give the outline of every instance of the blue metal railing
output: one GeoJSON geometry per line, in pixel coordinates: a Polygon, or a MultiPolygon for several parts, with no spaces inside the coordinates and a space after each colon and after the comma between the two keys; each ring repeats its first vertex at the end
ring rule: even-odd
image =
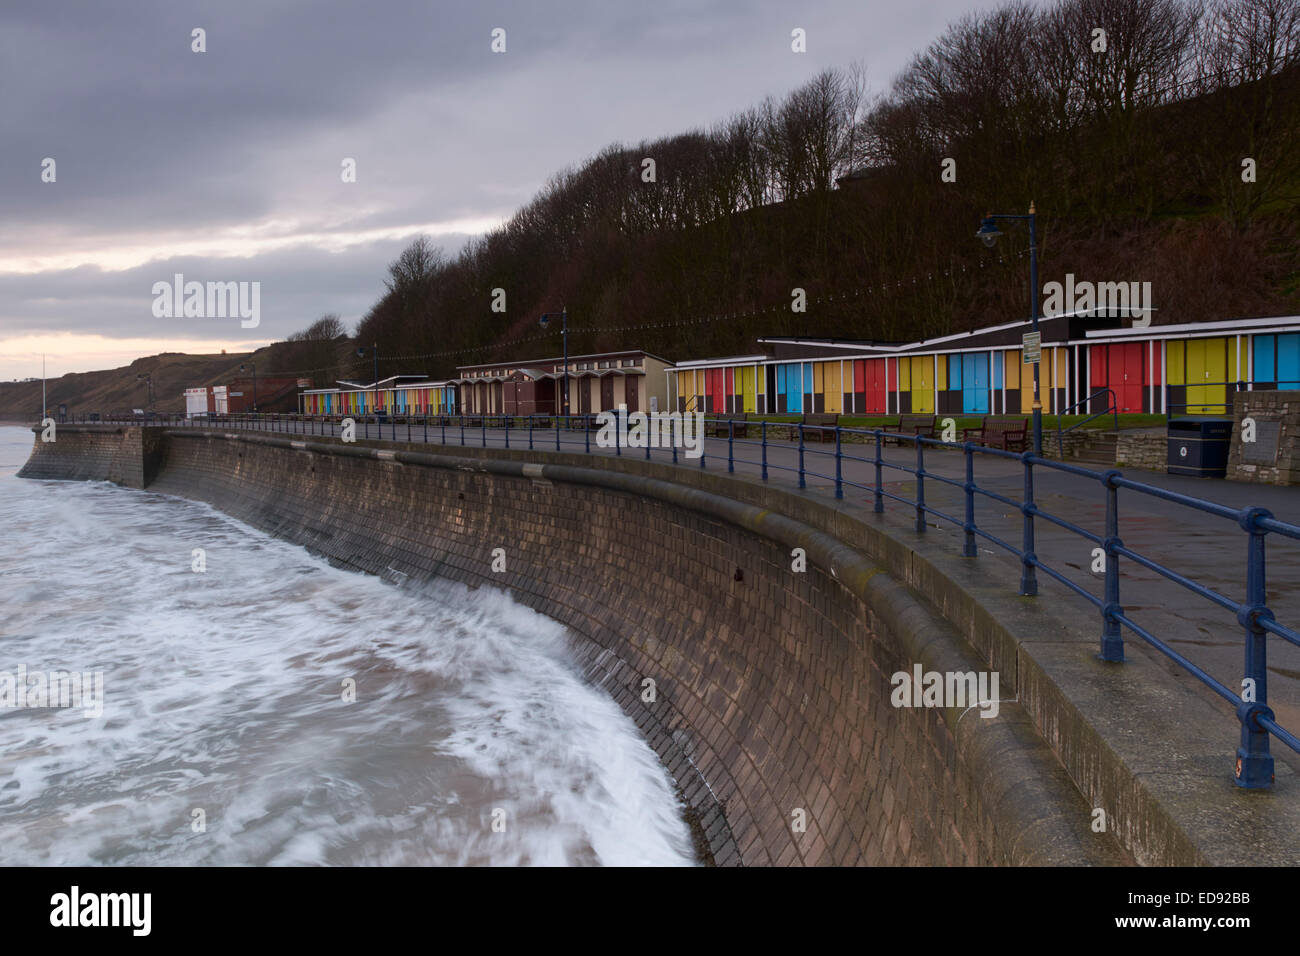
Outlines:
{"type": "MultiPolygon", "coordinates": [[[[884,513],[886,499],[913,510],[915,532],[926,533],[928,515],[963,529],[962,556],[975,559],[980,539],[1015,557],[1020,566],[1020,595],[1037,595],[1039,571],[1095,607],[1101,618],[1099,658],[1116,664],[1124,661],[1124,628],[1136,635],[1235,707],[1242,731],[1233,778],[1239,787],[1266,789],[1273,783],[1273,758],[1268,750],[1272,736],[1300,754],[1300,739],[1278,724],[1267,702],[1267,639],[1270,634],[1300,648],[1300,632],[1277,621],[1267,602],[1265,567],[1267,535],[1300,541],[1300,526],[1282,521],[1263,508],[1232,508],[1127,478],[1118,470],[1095,471],[1033,454],[868,428],[686,416],[699,423],[699,468],[706,468],[705,431],[712,428],[720,441],[725,427],[727,472],[734,472],[737,464],[754,466],[765,482],[773,470],[792,473],[801,489],[810,477],[832,482],[835,498],[843,498],[846,486],[871,494],[874,513],[884,513]],[[1246,536],[1246,592],[1244,601],[1235,600],[1125,546],[1120,534],[1119,493],[1121,489],[1235,523],[1246,536]],[[1237,693],[1131,618],[1122,603],[1120,559],[1125,559],[1232,613],[1244,632],[1243,693],[1237,693]],[[1096,482],[1105,500],[1104,532],[1098,535],[1061,516],[1045,511],[1035,499],[1034,471],[1042,468],[1096,482]],[[1100,598],[1041,560],[1035,551],[1036,522],[1041,520],[1088,541],[1105,552],[1103,592],[1100,598]],[[1024,476],[1020,501],[975,483],[976,455],[1019,462],[1024,476]],[[977,495],[1020,513],[1021,541],[1019,547],[975,522],[977,495]],[[959,490],[964,500],[963,517],[948,514],[926,503],[927,481],[959,490]],[[926,469],[926,448],[964,455],[964,481],[926,469]],[[914,465],[884,459],[884,440],[914,444],[914,465]],[[886,468],[915,478],[915,493],[909,498],[887,488],[886,468]],[[788,447],[796,441],[792,464],[772,460],[770,449],[788,447]],[[845,473],[845,465],[860,465],[868,480],[860,481],[845,473]],[[808,467],[809,454],[829,463],[823,472],[808,467]],[[870,456],[849,453],[856,443],[871,447],[870,456]],[[806,441],[814,435],[822,447],[812,450],[806,441]],[[756,457],[742,457],[747,447],[755,450],[756,457]]],[[[628,445],[622,433],[628,422],[614,412],[603,422],[595,415],[330,416],[268,415],[211,416],[195,422],[180,416],[157,416],[145,424],[204,425],[326,436],[339,436],[345,416],[353,419],[357,438],[433,441],[448,445],[448,429],[459,430],[459,445],[467,445],[467,427],[476,429],[480,447],[498,443],[511,448],[511,432],[526,431],[529,449],[536,448],[538,431],[551,431],[556,451],[577,446],[591,454],[594,429],[598,453],[609,447],[616,455],[644,448],[644,459],[651,460],[652,447],[678,464],[684,443],[674,440],[667,448],[647,442],[628,445]],[[612,425],[612,444],[599,424],[612,425]]],[[[142,423],[138,417],[105,417],[103,424],[142,423]]]]}

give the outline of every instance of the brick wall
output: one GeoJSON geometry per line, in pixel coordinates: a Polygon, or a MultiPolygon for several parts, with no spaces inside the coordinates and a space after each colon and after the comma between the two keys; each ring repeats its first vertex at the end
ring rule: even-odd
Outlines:
{"type": "Polygon", "coordinates": [[[926,671],[989,669],[941,617],[911,590],[828,534],[766,508],[644,475],[494,457],[435,455],[423,446],[318,444],[263,436],[230,436],[187,429],[167,432],[160,473],[150,489],[195,498],[352,568],[382,574],[401,571],[409,584],[434,577],[508,589],[515,599],[569,626],[576,661],[588,679],[604,687],[637,724],[678,785],[706,857],[720,864],[971,864],[1124,862],[1110,841],[1088,832],[1089,810],[1022,711],[1012,703],[1014,675],[1009,673],[998,720],[941,708],[893,708],[889,675],[921,663],[926,671]],[[807,572],[791,571],[792,544],[808,551],[807,572]],[[506,549],[506,573],[490,570],[497,547],[506,549]],[[643,700],[646,678],[655,681],[655,702],[643,700]]]}

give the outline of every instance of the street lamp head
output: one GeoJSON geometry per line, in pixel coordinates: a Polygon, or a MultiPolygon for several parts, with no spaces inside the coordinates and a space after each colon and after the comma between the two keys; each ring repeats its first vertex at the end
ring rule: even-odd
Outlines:
{"type": "Polygon", "coordinates": [[[549,325],[550,319],[549,315],[544,313],[540,316],[539,320],[539,324],[541,328],[546,329],[549,325]]]}
{"type": "Polygon", "coordinates": [[[360,347],[356,349],[356,353],[358,357],[364,357],[365,353],[364,347],[360,347]]]}
{"type": "Polygon", "coordinates": [[[994,217],[990,216],[982,220],[981,226],[975,235],[986,247],[991,248],[995,245],[997,240],[1002,234],[998,229],[994,217]]]}

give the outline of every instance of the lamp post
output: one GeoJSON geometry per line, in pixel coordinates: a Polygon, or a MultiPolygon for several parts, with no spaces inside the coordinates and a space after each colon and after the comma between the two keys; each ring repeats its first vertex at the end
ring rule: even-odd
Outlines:
{"type": "Polygon", "coordinates": [[[567,418],[569,410],[569,387],[568,364],[567,335],[567,309],[563,307],[559,313],[543,313],[539,319],[539,324],[543,329],[547,328],[551,319],[558,316],[562,322],[563,362],[563,392],[561,414],[567,418]]]}
{"type": "MultiPolygon", "coordinates": [[[[975,236],[991,249],[1002,234],[997,227],[998,220],[1027,222],[1029,230],[1030,276],[1030,296],[1032,327],[1034,333],[1039,333],[1039,307],[1036,241],[1036,210],[1032,200],[1027,215],[987,214],[975,236]]],[[[1035,455],[1042,455],[1042,405],[1040,395],[1040,361],[1036,359],[1033,363],[1033,398],[1032,409],[1033,431],[1033,450],[1035,455]]]]}
{"type": "Polygon", "coordinates": [[[255,414],[258,410],[256,370],[254,363],[250,362],[240,366],[240,371],[244,372],[251,369],[253,385],[253,411],[255,414]]]}
{"type": "MultiPolygon", "coordinates": [[[[377,385],[379,380],[378,365],[378,351],[377,344],[372,344],[371,351],[373,362],[373,382],[377,385]]],[[[363,347],[359,347],[356,351],[358,358],[364,358],[367,350],[363,347]]]]}
{"type": "Polygon", "coordinates": [[[154,401],[152,383],[151,373],[137,374],[137,381],[143,381],[146,383],[147,395],[147,407],[152,407],[154,401]]]}

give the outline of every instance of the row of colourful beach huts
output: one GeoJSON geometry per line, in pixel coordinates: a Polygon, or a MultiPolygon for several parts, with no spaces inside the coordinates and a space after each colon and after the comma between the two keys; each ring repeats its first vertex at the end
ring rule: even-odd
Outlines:
{"type": "MultiPolygon", "coordinates": [[[[797,414],[894,415],[902,413],[1029,413],[1033,403],[1033,366],[1025,362],[1024,337],[1032,324],[1027,320],[905,344],[793,337],[760,339],[754,354],[676,361],[635,350],[569,357],[567,372],[561,357],[460,366],[454,379],[431,381],[420,375],[399,375],[374,383],[341,382],[335,387],[302,391],[299,409],[306,414],[519,415],[564,413],[563,384],[568,380],[570,414],[586,414],[623,407],[630,411],[699,411],[709,414],[797,414]]],[[[1045,414],[1102,411],[1113,403],[1120,413],[1224,414],[1238,389],[1300,389],[1300,315],[1137,328],[1128,320],[1074,316],[1040,318],[1040,396],[1045,414]]]]}

